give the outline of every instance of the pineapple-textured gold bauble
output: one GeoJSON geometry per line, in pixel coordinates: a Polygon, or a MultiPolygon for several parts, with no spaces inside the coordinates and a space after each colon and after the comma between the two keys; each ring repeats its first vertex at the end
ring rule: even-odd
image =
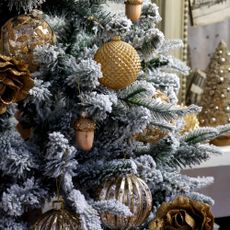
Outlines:
{"type": "Polygon", "coordinates": [[[121,41],[120,37],[116,36],[109,42],[105,43],[102,47],[98,49],[95,55],[95,61],[101,64],[103,76],[102,78],[99,78],[100,83],[105,86],[111,89],[116,89],[114,90],[122,89],[128,86],[135,81],[141,68],[141,63],[140,58],[136,50],[129,44],[125,42],[121,41]]]}
{"type": "Polygon", "coordinates": [[[15,57],[20,60],[24,60],[29,66],[31,71],[35,70],[37,67],[33,60],[33,51],[37,46],[47,44],[53,44],[55,40],[55,36],[51,28],[47,22],[43,19],[42,19],[41,15],[31,14],[26,15],[21,15],[10,19],[2,26],[1,31],[1,36],[0,51],[5,55],[15,57]]]}
{"type": "MultiPolygon", "coordinates": [[[[149,143],[154,144],[158,142],[162,139],[168,135],[168,131],[166,130],[161,129],[154,126],[149,125],[146,129],[143,130],[143,132],[135,134],[134,137],[136,140],[145,143],[149,143]]],[[[170,101],[167,95],[159,90],[158,89],[153,97],[153,99],[154,99],[160,102],[165,103],[169,103],[170,101]]]]}
{"type": "Polygon", "coordinates": [[[76,143],[81,150],[86,151],[90,151],[93,145],[94,139],[94,133],[96,126],[95,122],[89,118],[81,117],[75,122],[76,138],[76,143]]]}
{"type": "MultiPolygon", "coordinates": [[[[79,216],[68,211],[69,210],[64,209],[63,204],[60,204],[60,206],[50,210],[42,215],[36,222],[32,227],[32,230],[82,230],[82,229],[79,216]]],[[[56,201],[53,203],[60,203],[60,201],[56,201]]]]}
{"type": "Polygon", "coordinates": [[[181,135],[183,135],[188,132],[196,129],[199,128],[199,121],[196,114],[194,113],[190,114],[186,114],[183,118],[184,122],[184,125],[180,132],[181,135]]]}
{"type": "Polygon", "coordinates": [[[125,2],[126,8],[125,6],[125,11],[127,18],[128,18],[133,22],[137,22],[141,15],[141,12],[142,8],[143,0],[128,0],[125,2]]]}
{"type": "Polygon", "coordinates": [[[99,200],[108,200],[115,199],[127,206],[133,214],[133,215],[129,217],[119,216],[114,215],[110,213],[105,212],[101,214],[101,219],[105,226],[111,229],[127,230],[131,229],[135,229],[143,223],[149,215],[151,211],[152,207],[152,197],[151,192],[148,187],[146,183],[141,179],[134,175],[128,175],[124,176],[120,176],[108,179],[104,184],[99,194],[99,200]]]}

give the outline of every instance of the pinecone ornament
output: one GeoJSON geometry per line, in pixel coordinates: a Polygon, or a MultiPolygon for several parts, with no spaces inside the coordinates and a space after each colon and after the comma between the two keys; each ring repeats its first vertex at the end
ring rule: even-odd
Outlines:
{"type": "Polygon", "coordinates": [[[34,82],[28,69],[28,65],[23,62],[7,56],[1,55],[0,56],[0,114],[2,114],[7,111],[7,106],[11,104],[11,103],[18,102],[26,98],[29,90],[34,86],[34,82]]]}

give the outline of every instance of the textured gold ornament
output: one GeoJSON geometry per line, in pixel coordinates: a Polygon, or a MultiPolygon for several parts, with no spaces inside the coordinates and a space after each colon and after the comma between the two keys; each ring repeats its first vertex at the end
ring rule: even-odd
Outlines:
{"type": "Polygon", "coordinates": [[[143,2],[143,0],[129,0],[125,2],[126,7],[125,8],[125,12],[127,17],[133,22],[134,22],[138,21],[141,15],[141,11],[143,2]]]}
{"type": "Polygon", "coordinates": [[[141,179],[134,175],[128,175],[124,176],[120,176],[109,179],[105,182],[99,194],[99,200],[106,200],[115,199],[129,207],[130,211],[134,214],[130,217],[117,216],[110,213],[101,213],[101,219],[105,226],[111,229],[127,230],[131,229],[135,229],[144,222],[149,215],[151,211],[152,207],[152,197],[151,192],[148,187],[146,183],[141,179]]]}
{"type": "MultiPolygon", "coordinates": [[[[32,227],[32,230],[78,230],[82,230],[82,229],[79,216],[75,214],[71,213],[65,209],[64,210],[63,204],[60,204],[60,207],[55,208],[43,214],[36,222],[32,227]]],[[[56,203],[60,203],[62,201],[55,201],[56,203]]]]}
{"type": "Polygon", "coordinates": [[[139,56],[136,50],[129,44],[125,42],[121,41],[120,37],[116,36],[109,42],[105,43],[102,47],[98,49],[95,55],[95,61],[101,64],[103,76],[102,78],[99,78],[100,83],[105,86],[109,88],[117,90],[122,89],[128,86],[135,81],[140,71],[141,67],[141,61],[139,56]]]}
{"type": "Polygon", "coordinates": [[[7,106],[12,103],[20,101],[26,98],[29,90],[34,86],[34,81],[32,80],[30,72],[28,70],[28,65],[21,61],[19,61],[13,58],[1,55],[0,56],[0,114],[6,112],[7,106]]]}
{"type": "Polygon", "coordinates": [[[93,145],[94,139],[94,133],[96,126],[95,122],[92,119],[82,117],[78,119],[75,124],[76,136],[76,142],[80,149],[81,149],[84,151],[90,151],[93,145]]]}
{"type": "Polygon", "coordinates": [[[28,63],[31,71],[35,70],[37,67],[33,60],[33,51],[37,46],[47,44],[53,44],[55,41],[55,36],[51,28],[47,22],[40,16],[32,14],[27,15],[21,15],[10,19],[2,26],[1,31],[1,38],[0,49],[2,54],[9,56],[15,57],[20,60],[24,60],[27,64],[28,63]]]}
{"type": "MultiPolygon", "coordinates": [[[[146,143],[154,144],[158,142],[162,139],[168,135],[168,131],[166,130],[161,130],[161,129],[156,127],[152,127],[150,124],[146,129],[143,130],[143,132],[135,134],[134,137],[136,140],[141,142],[146,143]]],[[[158,89],[153,97],[153,99],[157,100],[160,102],[167,103],[171,102],[170,101],[167,95],[159,90],[158,89]]]]}
{"type": "Polygon", "coordinates": [[[187,197],[180,196],[171,202],[163,203],[157,211],[156,217],[149,225],[148,230],[157,230],[172,229],[176,229],[205,230],[214,230],[214,217],[211,211],[210,206],[206,204],[199,201],[193,200],[187,197]]]}
{"type": "Polygon", "coordinates": [[[199,121],[196,114],[192,113],[193,114],[187,114],[183,117],[184,123],[184,125],[180,132],[181,135],[183,135],[188,132],[196,129],[199,128],[199,121]]]}

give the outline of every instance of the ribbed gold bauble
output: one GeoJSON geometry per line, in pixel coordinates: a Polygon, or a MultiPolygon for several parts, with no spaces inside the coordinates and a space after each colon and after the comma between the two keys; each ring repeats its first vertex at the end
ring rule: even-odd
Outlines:
{"type": "Polygon", "coordinates": [[[100,192],[99,197],[100,200],[108,200],[115,199],[129,207],[130,210],[133,214],[133,216],[127,217],[121,216],[117,216],[110,213],[101,213],[101,219],[105,226],[113,230],[124,230],[135,229],[143,223],[149,215],[151,211],[152,207],[152,197],[151,192],[148,187],[146,183],[141,179],[134,175],[127,175],[125,176],[120,176],[108,179],[104,184],[100,192]]]}
{"type": "Polygon", "coordinates": [[[133,22],[134,22],[138,21],[141,15],[142,7],[143,0],[129,0],[125,2],[126,8],[125,6],[125,11],[127,18],[128,18],[133,22]]]}
{"type": "Polygon", "coordinates": [[[5,55],[14,57],[20,60],[24,60],[29,66],[31,71],[35,70],[37,67],[33,60],[33,52],[34,48],[40,45],[49,44],[53,44],[55,41],[55,36],[52,29],[46,21],[42,19],[41,15],[31,14],[26,15],[21,15],[10,19],[2,26],[1,31],[0,52],[5,55]]]}
{"type": "Polygon", "coordinates": [[[59,208],[51,209],[51,210],[43,214],[36,222],[32,227],[31,229],[34,230],[82,230],[82,226],[81,225],[79,216],[75,214],[73,214],[68,211],[62,206],[59,208]]]}
{"type": "Polygon", "coordinates": [[[101,64],[103,76],[102,78],[99,78],[100,83],[105,86],[111,89],[116,89],[114,90],[122,89],[128,86],[136,80],[141,68],[141,61],[139,56],[136,50],[129,44],[125,42],[121,41],[120,37],[116,36],[109,42],[105,43],[102,47],[98,49],[95,55],[95,61],[101,64]]]}
{"type": "MultiPolygon", "coordinates": [[[[158,142],[162,139],[168,135],[168,131],[166,130],[161,129],[154,126],[149,125],[146,129],[143,130],[143,132],[135,134],[134,137],[136,140],[141,142],[146,143],[154,144],[158,142]]],[[[167,103],[171,102],[170,101],[167,95],[159,90],[158,89],[153,97],[153,99],[157,100],[160,102],[167,103]]]]}

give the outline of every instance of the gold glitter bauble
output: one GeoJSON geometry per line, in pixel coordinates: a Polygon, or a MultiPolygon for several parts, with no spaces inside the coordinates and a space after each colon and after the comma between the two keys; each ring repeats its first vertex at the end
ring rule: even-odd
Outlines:
{"type": "Polygon", "coordinates": [[[188,132],[196,129],[199,128],[199,121],[196,114],[192,113],[193,114],[187,114],[183,117],[184,123],[184,125],[180,132],[181,136],[182,135],[188,132]]]}
{"type": "MultiPolygon", "coordinates": [[[[168,135],[168,131],[166,130],[161,129],[154,126],[149,125],[146,129],[143,130],[143,132],[135,134],[134,137],[136,140],[141,142],[146,143],[154,144],[158,142],[162,139],[168,135]]],[[[165,103],[169,103],[170,101],[167,95],[159,90],[158,89],[153,97],[153,99],[154,99],[160,102],[165,103]]]]}
{"type": "MultiPolygon", "coordinates": [[[[83,229],[81,225],[79,216],[70,212],[63,208],[62,204],[60,208],[58,208],[52,209],[41,216],[32,227],[32,230],[77,230],[81,230],[83,229]]],[[[60,201],[55,201],[58,203],[60,203],[60,201]]]]}
{"type": "Polygon", "coordinates": [[[102,78],[99,78],[100,83],[105,86],[111,89],[116,89],[114,90],[122,89],[128,86],[136,80],[141,68],[141,61],[139,56],[136,50],[129,44],[125,42],[121,41],[120,37],[115,37],[109,42],[105,43],[102,47],[98,49],[95,55],[95,61],[101,64],[103,76],[102,78]]]}
{"type": "Polygon", "coordinates": [[[33,51],[37,46],[47,44],[53,44],[55,41],[55,36],[52,29],[46,21],[40,16],[33,14],[29,14],[27,15],[21,15],[10,19],[2,26],[1,31],[1,39],[0,48],[1,52],[5,55],[14,57],[20,60],[24,60],[29,66],[31,71],[35,70],[37,67],[33,60],[33,51]]]}
{"type": "Polygon", "coordinates": [[[121,216],[117,216],[107,212],[101,213],[101,219],[105,226],[111,229],[127,230],[131,229],[135,229],[143,223],[149,215],[152,209],[152,195],[150,190],[145,182],[141,179],[134,175],[128,175],[124,176],[120,176],[109,179],[104,183],[103,187],[100,192],[99,197],[100,200],[108,200],[115,199],[127,206],[133,214],[132,216],[128,217],[121,216]]]}

